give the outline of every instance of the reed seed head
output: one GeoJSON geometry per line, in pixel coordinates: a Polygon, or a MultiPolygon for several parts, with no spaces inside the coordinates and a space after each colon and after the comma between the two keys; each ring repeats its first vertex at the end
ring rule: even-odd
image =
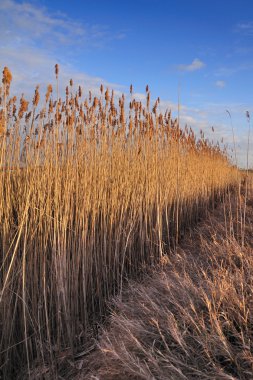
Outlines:
{"type": "Polygon", "coordinates": [[[57,63],[55,66],[55,72],[56,78],[58,78],[59,70],[59,66],[57,63]]]}
{"type": "Polygon", "coordinates": [[[35,93],[33,100],[33,103],[34,107],[38,107],[37,106],[39,102],[40,97],[39,90],[39,86],[36,86],[35,93]]]}
{"type": "Polygon", "coordinates": [[[3,76],[2,81],[4,85],[10,86],[10,84],[12,80],[12,75],[8,67],[4,67],[3,74],[3,76]]]}

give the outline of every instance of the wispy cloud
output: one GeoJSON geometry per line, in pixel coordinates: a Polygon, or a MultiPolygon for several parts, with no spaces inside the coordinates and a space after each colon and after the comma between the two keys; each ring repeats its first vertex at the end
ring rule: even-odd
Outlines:
{"type": "MultiPolygon", "coordinates": [[[[42,94],[46,85],[55,81],[54,72],[54,63],[60,63],[60,91],[64,94],[64,89],[71,77],[76,85],[81,85],[85,91],[91,90],[94,94],[98,93],[101,82],[107,87],[115,89],[115,95],[126,92],[125,88],[119,84],[109,82],[102,78],[89,75],[78,68],[71,59],[79,57],[79,52],[85,49],[99,49],[110,46],[112,40],[121,39],[125,37],[123,32],[113,33],[109,26],[93,25],[85,25],[58,12],[53,14],[44,7],[27,2],[23,3],[13,0],[0,0],[0,49],[1,65],[10,67],[13,75],[12,95],[24,93],[27,98],[33,96],[35,85],[40,84],[42,94]],[[69,50],[72,55],[67,55],[69,50]]],[[[201,128],[208,134],[211,126],[215,126],[215,135],[210,137],[217,139],[223,137],[230,143],[231,139],[229,129],[229,123],[221,118],[227,108],[233,110],[235,122],[235,129],[242,138],[238,137],[238,156],[243,164],[245,160],[244,155],[246,143],[244,132],[239,122],[241,116],[248,107],[234,104],[230,105],[212,104],[201,104],[196,107],[190,107],[182,104],[180,108],[180,118],[182,126],[187,123],[197,131],[201,128]]],[[[247,70],[253,67],[250,63],[230,68],[223,67],[217,70],[217,82],[223,82],[219,80],[240,70],[247,70]]],[[[196,57],[190,64],[182,64],[177,67],[180,71],[191,72],[202,69],[206,64],[196,57]]],[[[177,118],[177,104],[167,100],[162,100],[160,104],[161,112],[170,108],[177,118]]],[[[133,95],[138,99],[145,101],[145,94],[137,93],[133,95]]]]}
{"type": "MultiPolygon", "coordinates": [[[[24,93],[30,95],[33,91],[35,85],[40,84],[42,88],[49,82],[53,83],[54,77],[54,73],[53,69],[56,62],[60,64],[60,77],[63,88],[71,77],[79,84],[83,84],[86,89],[95,89],[102,82],[109,85],[105,80],[82,73],[75,65],[70,63],[80,54],[80,50],[105,48],[110,45],[110,41],[124,38],[123,32],[113,33],[107,25],[85,25],[78,21],[71,19],[66,15],[59,12],[52,13],[46,8],[37,4],[36,6],[28,2],[21,3],[14,0],[0,0],[0,49],[1,65],[9,67],[13,74],[13,89],[17,94],[24,93]]],[[[118,88],[121,86],[112,83],[110,87],[118,88]]]]}
{"type": "Polygon", "coordinates": [[[35,86],[39,83],[42,94],[44,92],[47,84],[50,83],[54,84],[55,82],[54,67],[56,62],[60,62],[60,74],[59,72],[60,85],[59,89],[60,93],[64,94],[66,86],[71,78],[73,81],[75,86],[80,85],[84,88],[84,92],[91,90],[94,94],[99,93],[99,89],[101,82],[106,87],[112,88],[121,93],[125,89],[122,85],[115,83],[110,83],[103,78],[89,75],[63,60],[60,60],[53,55],[49,55],[38,48],[32,48],[26,45],[22,50],[22,51],[0,46],[0,56],[5,57],[4,64],[9,67],[13,75],[12,90],[12,94],[19,96],[23,93],[29,98],[33,95],[35,86]]]}
{"type": "MultiPolygon", "coordinates": [[[[246,163],[247,140],[248,136],[248,127],[244,111],[249,110],[250,114],[253,115],[253,110],[252,105],[248,104],[234,103],[208,103],[201,103],[193,107],[182,105],[180,115],[181,124],[182,128],[186,124],[194,129],[197,134],[201,128],[209,140],[215,143],[223,139],[224,143],[228,148],[228,153],[232,156],[231,160],[234,161],[234,153],[232,152],[233,146],[233,138],[230,121],[226,113],[226,109],[230,110],[232,117],[234,128],[238,162],[241,167],[245,167],[246,163]],[[213,132],[211,127],[215,127],[213,132]]],[[[170,108],[176,118],[177,116],[177,104],[167,101],[161,101],[162,112],[170,108]]],[[[250,139],[250,153],[253,149],[253,136],[250,139]]],[[[253,155],[250,155],[250,160],[249,165],[253,168],[253,155]]]]}
{"type": "Polygon", "coordinates": [[[214,73],[215,76],[219,76],[228,77],[243,71],[251,71],[253,68],[253,64],[251,63],[245,63],[235,66],[224,66],[217,69],[214,73]]]}
{"type": "Polygon", "coordinates": [[[223,88],[226,86],[226,82],[222,80],[218,80],[215,82],[215,86],[222,89],[223,88]]]}
{"type": "Polygon", "coordinates": [[[249,21],[249,22],[238,23],[237,26],[237,31],[245,35],[249,36],[253,36],[253,21],[249,21]]]}
{"type": "Polygon", "coordinates": [[[206,66],[204,62],[197,58],[196,58],[191,62],[193,63],[187,64],[181,64],[177,66],[177,69],[180,71],[186,71],[191,72],[199,70],[206,66]]]}
{"type": "Polygon", "coordinates": [[[120,39],[124,38],[124,34],[120,32],[113,34],[108,26],[104,25],[85,25],[78,21],[71,19],[66,15],[62,13],[50,13],[47,8],[26,2],[20,3],[14,0],[2,0],[0,3],[0,26],[1,40],[5,43],[12,43],[18,46],[24,43],[29,43],[34,45],[38,44],[45,47],[49,50],[55,49],[59,46],[70,45],[74,48],[79,45],[83,48],[92,47],[100,47],[106,45],[111,39],[120,39]]]}

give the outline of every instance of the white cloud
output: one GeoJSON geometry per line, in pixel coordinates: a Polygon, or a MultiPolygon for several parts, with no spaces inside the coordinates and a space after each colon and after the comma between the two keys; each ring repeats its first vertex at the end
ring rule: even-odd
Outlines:
{"type": "Polygon", "coordinates": [[[0,46],[0,56],[5,57],[4,66],[9,67],[12,73],[13,79],[11,87],[11,94],[19,96],[24,93],[25,97],[30,99],[33,94],[35,86],[40,85],[41,94],[45,93],[46,85],[50,83],[54,85],[55,81],[54,67],[56,62],[59,62],[59,89],[62,96],[65,92],[65,88],[68,84],[70,79],[73,79],[74,85],[75,87],[79,85],[84,88],[84,92],[86,93],[90,90],[95,94],[99,93],[99,88],[102,83],[106,87],[112,88],[116,90],[115,93],[124,91],[124,87],[116,83],[110,83],[103,78],[92,76],[78,70],[72,65],[63,60],[60,61],[53,55],[47,55],[44,51],[37,48],[32,48],[28,46],[21,49],[14,50],[10,48],[0,46]]]}
{"type": "Polygon", "coordinates": [[[15,45],[30,44],[34,45],[38,44],[45,47],[49,50],[56,49],[60,46],[66,45],[74,48],[78,46],[85,47],[100,47],[106,45],[109,40],[125,38],[122,32],[112,34],[109,28],[105,25],[85,25],[78,21],[71,19],[66,15],[62,13],[50,13],[46,8],[39,5],[35,6],[29,3],[20,3],[14,0],[2,0],[0,3],[0,30],[2,43],[15,45]]]}
{"type": "MultiPolygon", "coordinates": [[[[246,167],[246,161],[247,144],[248,134],[248,124],[245,115],[245,111],[248,110],[252,116],[253,114],[253,110],[252,105],[248,104],[234,103],[229,104],[225,103],[202,103],[195,107],[183,105],[180,106],[180,124],[182,128],[186,124],[192,128],[198,136],[200,129],[202,129],[206,137],[207,138],[215,143],[223,139],[224,143],[228,148],[228,152],[231,156],[231,160],[234,161],[233,140],[232,128],[226,110],[229,109],[232,116],[232,120],[234,128],[238,163],[240,167],[246,167]],[[215,127],[213,132],[211,127],[215,127]]],[[[165,100],[161,100],[160,106],[161,108],[161,112],[165,112],[166,109],[171,109],[174,117],[177,117],[177,112],[178,104],[165,100]]],[[[253,154],[251,153],[253,150],[253,133],[250,139],[250,145],[249,166],[253,168],[253,154]]]]}
{"type": "Polygon", "coordinates": [[[142,93],[135,93],[137,92],[133,93],[132,97],[136,100],[138,101],[145,102],[146,100],[146,96],[147,98],[146,94],[142,93]]]}
{"type": "Polygon", "coordinates": [[[216,87],[220,88],[224,88],[226,86],[226,82],[222,80],[217,80],[215,83],[216,87]]]}
{"type": "Polygon", "coordinates": [[[200,60],[197,58],[195,58],[192,62],[192,63],[187,65],[185,64],[181,64],[177,66],[177,69],[181,71],[186,71],[190,72],[202,69],[204,66],[205,68],[205,63],[200,60]]]}
{"type": "Polygon", "coordinates": [[[23,93],[27,96],[32,96],[35,85],[40,84],[42,91],[48,83],[54,83],[55,79],[54,74],[54,64],[60,63],[60,84],[62,91],[68,83],[68,79],[72,78],[76,84],[82,85],[88,92],[89,88],[95,92],[101,83],[107,86],[119,89],[123,87],[116,84],[111,84],[100,78],[94,77],[84,73],[79,70],[71,63],[79,54],[80,50],[89,49],[97,49],[107,46],[111,40],[124,38],[124,34],[120,33],[112,34],[109,27],[98,25],[84,25],[59,12],[52,14],[44,7],[26,2],[20,3],[14,0],[0,0],[0,55],[1,59],[0,63],[1,67],[8,66],[13,75],[12,93],[19,95],[23,93]]]}

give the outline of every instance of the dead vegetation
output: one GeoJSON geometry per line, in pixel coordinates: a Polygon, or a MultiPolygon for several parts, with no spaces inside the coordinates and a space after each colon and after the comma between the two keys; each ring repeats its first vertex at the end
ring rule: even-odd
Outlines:
{"type": "MultiPolygon", "coordinates": [[[[167,263],[162,264],[141,283],[130,282],[122,298],[116,298],[113,304],[109,327],[102,332],[96,352],[81,362],[84,372],[73,372],[73,379],[116,380],[146,380],[150,379],[169,380],[209,379],[248,380],[253,379],[253,211],[252,200],[248,202],[246,216],[247,224],[245,236],[245,245],[242,249],[236,230],[237,225],[241,221],[236,219],[236,210],[233,204],[233,221],[227,212],[221,206],[213,213],[184,241],[182,247],[169,255],[167,263]],[[229,229],[227,223],[228,219],[230,223],[229,229]]],[[[231,205],[230,201],[224,205],[228,211],[231,205]]]]}
{"type": "Polygon", "coordinates": [[[171,247],[175,246],[190,226],[221,200],[228,191],[239,186],[240,176],[237,169],[231,166],[226,153],[218,143],[214,145],[201,133],[199,139],[190,127],[181,128],[177,119],[173,119],[169,111],[161,112],[158,98],[151,107],[150,91],[147,86],[145,105],[135,99],[132,86],[128,97],[115,94],[102,86],[95,96],[89,93],[85,95],[81,87],[74,88],[73,80],[66,88],[65,99],[59,92],[60,71],[55,65],[56,86],[48,85],[46,94],[43,98],[37,86],[30,106],[24,95],[19,99],[11,96],[10,88],[12,79],[10,70],[4,68],[0,100],[0,324],[0,374],[5,379],[15,378],[23,367],[27,367],[26,378],[32,375],[33,366],[39,363],[49,378],[55,378],[60,357],[74,357],[90,340],[91,326],[105,316],[105,301],[113,295],[122,293],[125,277],[138,277],[140,272],[160,261],[171,247]]]}

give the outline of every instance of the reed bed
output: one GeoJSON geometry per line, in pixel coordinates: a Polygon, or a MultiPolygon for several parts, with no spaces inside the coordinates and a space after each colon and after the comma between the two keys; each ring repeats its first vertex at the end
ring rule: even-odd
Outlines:
{"type": "Polygon", "coordinates": [[[82,358],[74,370],[70,365],[61,368],[64,378],[95,380],[156,380],[214,380],[218,379],[229,380],[253,380],[253,318],[252,314],[253,302],[253,204],[251,191],[246,208],[246,217],[245,242],[242,248],[240,235],[236,234],[237,225],[241,223],[237,210],[237,197],[230,197],[204,220],[198,226],[175,251],[171,252],[170,258],[145,277],[145,281],[139,282],[130,281],[124,292],[123,297],[114,299],[109,324],[104,328],[99,340],[96,351],[82,358]],[[232,224],[228,224],[229,219],[232,224]]]}
{"type": "Polygon", "coordinates": [[[125,276],[137,277],[148,267],[158,262],[167,252],[169,247],[176,245],[189,226],[203,216],[209,206],[214,206],[239,180],[238,170],[230,164],[225,151],[218,144],[212,145],[202,133],[198,139],[190,127],[181,128],[177,119],[173,119],[170,112],[160,113],[159,99],[150,107],[150,90],[146,88],[147,99],[145,105],[135,99],[131,85],[128,105],[124,95],[116,99],[113,91],[100,87],[100,95],[84,97],[80,86],[75,92],[72,79],[67,87],[64,100],[59,93],[59,68],[56,64],[56,92],[50,84],[43,100],[37,86],[31,105],[23,96],[18,100],[10,95],[11,74],[8,68],[4,68],[1,92],[0,119],[0,299],[0,372],[4,379],[14,378],[22,366],[28,366],[28,377],[33,364],[38,362],[50,368],[50,378],[55,378],[57,357],[67,350],[72,356],[84,345],[88,338],[90,326],[102,318],[105,312],[105,302],[110,295],[121,294],[125,276]]]}

